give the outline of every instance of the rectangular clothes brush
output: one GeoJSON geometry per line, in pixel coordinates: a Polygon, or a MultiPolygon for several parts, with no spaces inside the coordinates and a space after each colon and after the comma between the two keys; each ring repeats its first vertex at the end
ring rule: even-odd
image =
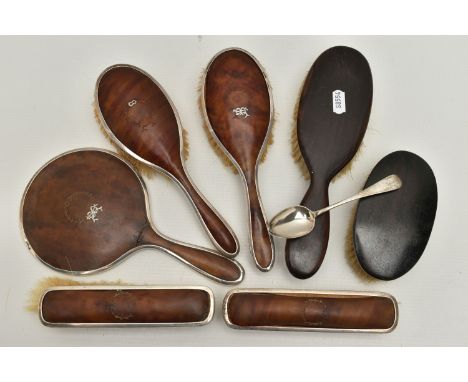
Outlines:
{"type": "Polygon", "coordinates": [[[359,332],[384,333],[390,332],[396,327],[398,320],[398,306],[394,297],[385,293],[375,292],[329,291],[294,290],[278,289],[236,289],[229,292],[225,297],[223,307],[224,318],[227,325],[235,329],[246,329],[298,331],[359,332]]]}
{"type": "Polygon", "coordinates": [[[147,326],[198,326],[207,324],[212,320],[214,309],[214,300],[212,291],[208,287],[188,286],[130,286],[121,282],[111,283],[98,282],[91,284],[81,284],[71,280],[50,278],[42,281],[32,295],[29,310],[39,312],[39,317],[42,323],[47,326],[76,327],[104,327],[111,326],[124,327],[147,326]]]}

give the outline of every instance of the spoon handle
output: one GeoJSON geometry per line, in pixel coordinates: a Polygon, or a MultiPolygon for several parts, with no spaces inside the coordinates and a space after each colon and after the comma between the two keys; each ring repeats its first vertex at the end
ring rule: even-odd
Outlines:
{"type": "Polygon", "coordinates": [[[319,210],[315,211],[316,217],[334,208],[355,200],[379,194],[388,192],[399,189],[401,187],[402,183],[400,179],[397,175],[391,175],[384,178],[376,183],[361,191],[353,196],[319,210]]]}

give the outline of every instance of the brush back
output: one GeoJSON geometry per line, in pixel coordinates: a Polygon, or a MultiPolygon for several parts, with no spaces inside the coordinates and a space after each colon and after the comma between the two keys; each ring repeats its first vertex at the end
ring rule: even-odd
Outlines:
{"type": "Polygon", "coordinates": [[[178,174],[182,169],[181,148],[181,139],[178,121],[174,110],[166,94],[157,82],[140,69],[126,65],[116,65],[105,70],[98,80],[96,90],[96,103],[105,125],[116,139],[124,151],[130,150],[132,154],[173,174],[178,174]]]}
{"type": "Polygon", "coordinates": [[[244,51],[236,49],[231,49],[221,53],[215,57],[209,66],[206,74],[204,94],[206,113],[212,130],[224,148],[237,163],[244,173],[254,171],[270,127],[270,96],[268,86],[264,74],[254,58],[244,51]]]}
{"type": "Polygon", "coordinates": [[[398,190],[388,193],[360,200],[358,206],[354,226],[354,246],[358,261],[363,269],[372,276],[384,280],[393,280],[405,274],[418,262],[424,251],[430,237],[436,213],[438,197],[436,179],[430,166],[420,157],[410,152],[404,151],[397,151],[386,156],[374,167],[364,187],[367,187],[386,176],[392,174],[398,175],[402,181],[402,187],[398,190]]]}
{"type": "Polygon", "coordinates": [[[367,127],[372,103],[373,89],[372,77],[369,65],[364,56],[355,49],[340,46],[329,49],[320,55],[313,65],[305,81],[300,100],[297,122],[297,133],[301,152],[308,168],[314,177],[319,177],[329,181],[352,159],[361,143],[367,127]]]}
{"type": "MultiPolygon", "coordinates": [[[[347,165],[357,152],[366,130],[371,108],[373,89],[370,67],[363,55],[354,49],[340,46],[328,49],[316,60],[308,74],[303,87],[298,110],[297,123],[297,132],[299,147],[311,177],[310,186],[300,204],[312,210],[318,210],[329,205],[328,189],[331,179],[347,165]]],[[[324,213],[316,222],[314,230],[304,237],[287,240],[286,249],[286,263],[290,272],[296,277],[303,279],[308,278],[317,272],[323,261],[327,248],[330,228],[329,213],[324,213]]]]}

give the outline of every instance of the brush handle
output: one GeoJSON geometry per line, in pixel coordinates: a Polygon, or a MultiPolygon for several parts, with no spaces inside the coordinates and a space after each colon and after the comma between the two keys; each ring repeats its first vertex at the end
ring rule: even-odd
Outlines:
{"type": "Polygon", "coordinates": [[[225,256],[234,257],[239,253],[239,246],[237,238],[224,220],[220,216],[217,212],[206,200],[202,194],[198,191],[189,178],[186,173],[180,173],[177,178],[193,203],[193,205],[203,223],[204,227],[209,234],[211,239],[216,246],[225,256]]]}
{"type": "Polygon", "coordinates": [[[263,271],[269,271],[273,265],[274,259],[274,248],[272,238],[268,228],[264,214],[262,205],[258,191],[256,173],[254,172],[250,173],[246,172],[244,175],[245,177],[249,208],[250,230],[250,243],[251,249],[257,268],[263,271]]]}
{"type": "Polygon", "coordinates": [[[202,287],[176,288],[112,286],[82,286],[68,287],[64,286],[47,290],[42,297],[39,308],[41,321],[47,326],[112,326],[147,325],[170,326],[202,325],[207,323],[211,320],[213,311],[213,300],[211,290],[202,287]]]}
{"type": "Polygon", "coordinates": [[[211,278],[216,281],[227,284],[236,284],[242,281],[244,275],[244,271],[241,265],[234,260],[225,257],[219,254],[203,248],[177,242],[164,237],[154,231],[151,227],[147,226],[141,234],[138,244],[142,246],[149,245],[155,246],[161,249],[185,263],[189,265],[197,271],[211,278]]]}
{"type": "MultiPolygon", "coordinates": [[[[287,267],[292,275],[300,279],[305,279],[310,277],[316,273],[321,265],[327,249],[329,236],[329,229],[330,221],[328,211],[315,221],[315,225],[313,231],[303,237],[292,239],[288,239],[286,242],[285,254],[287,267]]],[[[322,180],[319,176],[314,174],[311,179],[311,183],[307,192],[304,198],[300,204],[308,208],[313,211],[317,210],[329,204],[328,191],[328,181],[322,180]]]]}
{"type": "Polygon", "coordinates": [[[400,178],[395,175],[390,175],[368,187],[353,196],[333,204],[315,212],[315,216],[317,217],[324,213],[329,211],[344,204],[360,199],[396,190],[400,188],[402,184],[400,178]]]}
{"type": "Polygon", "coordinates": [[[227,324],[232,327],[240,329],[293,330],[320,330],[353,331],[386,332],[391,331],[397,323],[397,304],[392,296],[378,293],[352,292],[325,292],[257,289],[249,290],[240,289],[229,292],[224,301],[224,317],[227,324]]]}

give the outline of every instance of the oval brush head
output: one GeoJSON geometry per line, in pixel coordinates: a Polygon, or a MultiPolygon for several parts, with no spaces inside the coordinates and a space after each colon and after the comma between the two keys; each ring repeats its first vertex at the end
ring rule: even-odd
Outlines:
{"type": "MultiPolygon", "coordinates": [[[[119,155],[121,157],[126,161],[132,165],[141,175],[145,175],[148,179],[158,174],[158,171],[131,155],[124,150],[115,141],[109,134],[109,130],[104,126],[96,100],[93,103],[93,114],[96,121],[99,127],[101,132],[108,142],[112,145],[119,155]]],[[[182,156],[184,161],[187,161],[189,159],[190,149],[189,139],[188,135],[188,131],[184,128],[182,128],[182,156]]],[[[162,177],[167,180],[170,178],[167,176],[162,177]]]]}
{"type": "MultiPolygon", "coordinates": [[[[212,149],[224,166],[231,170],[233,174],[238,174],[238,170],[235,165],[222,148],[216,141],[210,130],[209,124],[205,116],[205,110],[204,99],[202,91],[206,74],[206,70],[200,75],[199,84],[197,89],[198,97],[198,105],[202,121],[201,120],[202,127],[206,135],[208,141],[212,149]]],[[[277,117],[276,111],[274,112],[271,119],[271,124],[266,143],[260,158],[260,164],[264,163],[268,154],[270,146],[274,143],[274,130],[277,117]]],[[[268,82],[268,77],[266,76],[265,71],[261,65],[259,64],[263,71],[266,79],[268,82]]]]}
{"type": "MultiPolygon", "coordinates": [[[[291,151],[291,155],[299,170],[301,175],[305,180],[310,181],[311,179],[311,174],[302,155],[298,139],[297,130],[297,124],[300,100],[301,100],[302,88],[303,90],[305,79],[300,87],[300,91],[295,103],[293,113],[291,125],[291,134],[290,139],[291,151]]],[[[365,147],[363,140],[359,146],[356,153],[350,161],[332,178],[331,182],[333,183],[342,177],[342,176],[350,174],[355,163],[362,153],[365,147]]],[[[368,130],[372,129],[369,126],[367,129],[368,130]]]]}
{"type": "Polygon", "coordinates": [[[353,229],[352,241],[357,261],[360,267],[372,277],[383,280],[393,280],[402,276],[412,269],[420,259],[426,247],[432,230],[437,208],[437,183],[431,168],[424,160],[415,154],[405,151],[397,151],[386,156],[374,167],[364,187],[368,186],[384,176],[392,174],[398,175],[402,181],[402,188],[391,193],[383,194],[360,200],[356,211],[353,229]]]}

